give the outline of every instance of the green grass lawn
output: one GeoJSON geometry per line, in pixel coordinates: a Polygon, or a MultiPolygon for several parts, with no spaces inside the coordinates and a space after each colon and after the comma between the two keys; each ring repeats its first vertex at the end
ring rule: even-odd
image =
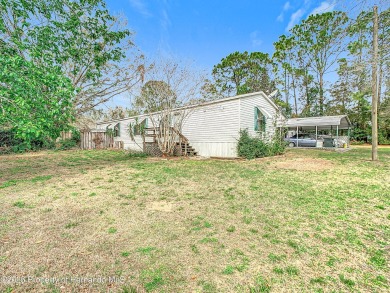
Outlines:
{"type": "Polygon", "coordinates": [[[34,281],[17,284],[7,279],[0,279],[0,291],[14,292],[108,292],[263,292],[387,292],[390,287],[389,251],[390,239],[390,148],[380,149],[380,162],[370,162],[370,149],[358,148],[346,153],[311,150],[290,150],[283,156],[250,161],[240,160],[224,160],[135,158],[123,152],[103,151],[44,152],[0,157],[0,276],[29,277],[34,281]],[[58,278],[59,283],[48,282],[45,277],[58,278]]]}

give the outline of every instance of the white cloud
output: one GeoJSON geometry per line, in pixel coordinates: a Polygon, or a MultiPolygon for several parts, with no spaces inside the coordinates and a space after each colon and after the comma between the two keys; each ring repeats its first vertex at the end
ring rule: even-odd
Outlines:
{"type": "Polygon", "coordinates": [[[286,32],[293,28],[296,24],[298,24],[305,15],[309,15],[322,13],[332,11],[336,5],[336,0],[326,0],[321,2],[318,6],[313,9],[311,13],[307,14],[307,12],[311,6],[312,2],[311,0],[305,0],[303,6],[292,14],[290,18],[289,22],[286,28],[286,32]]]}
{"type": "Polygon", "coordinates": [[[302,18],[305,12],[306,11],[302,8],[298,10],[291,15],[290,20],[286,28],[286,31],[288,31],[292,28],[297,24],[299,23],[299,22],[302,18]]]}
{"type": "Polygon", "coordinates": [[[169,29],[168,28],[171,24],[171,23],[168,13],[166,9],[162,9],[161,14],[161,18],[160,22],[163,29],[165,30],[169,29]]]}
{"type": "Polygon", "coordinates": [[[332,1],[325,1],[321,2],[321,4],[312,11],[309,15],[319,14],[332,11],[334,8],[336,4],[336,1],[334,0],[332,1]]]}
{"type": "Polygon", "coordinates": [[[255,32],[250,33],[250,37],[251,43],[253,47],[258,47],[264,42],[259,38],[258,33],[258,31],[253,31],[255,32]]]}
{"type": "Polygon", "coordinates": [[[292,9],[292,7],[289,1],[288,1],[284,4],[283,9],[285,11],[286,11],[290,9],[291,7],[292,9]]]}
{"type": "Polygon", "coordinates": [[[170,4],[168,0],[163,0],[160,2],[161,8],[159,11],[159,21],[161,29],[160,32],[160,40],[159,44],[158,49],[162,57],[163,56],[168,56],[172,55],[172,49],[170,45],[170,31],[169,29],[172,23],[169,14],[169,8],[170,4]]]}
{"type": "Polygon", "coordinates": [[[137,12],[141,14],[145,17],[151,17],[152,15],[147,8],[145,4],[142,0],[129,0],[129,1],[131,5],[137,12]]]}
{"type": "Polygon", "coordinates": [[[283,22],[284,18],[284,13],[292,8],[292,7],[289,1],[287,1],[283,6],[282,12],[278,15],[277,20],[277,21],[282,22],[283,22]]]}

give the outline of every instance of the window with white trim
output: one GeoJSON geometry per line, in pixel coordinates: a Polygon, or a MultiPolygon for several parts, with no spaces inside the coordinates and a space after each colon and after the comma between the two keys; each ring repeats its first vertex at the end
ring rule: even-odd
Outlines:
{"type": "Polygon", "coordinates": [[[114,137],[119,137],[120,135],[120,123],[117,123],[114,127],[113,131],[114,135],[114,137]]]}
{"type": "Polygon", "coordinates": [[[137,124],[134,124],[133,130],[133,134],[136,135],[142,135],[144,132],[146,127],[147,129],[148,127],[148,118],[146,118],[141,122],[137,124]]]}
{"type": "Polygon", "coordinates": [[[255,107],[254,110],[254,130],[260,132],[265,132],[266,128],[266,117],[261,110],[257,107],[255,107]]]}

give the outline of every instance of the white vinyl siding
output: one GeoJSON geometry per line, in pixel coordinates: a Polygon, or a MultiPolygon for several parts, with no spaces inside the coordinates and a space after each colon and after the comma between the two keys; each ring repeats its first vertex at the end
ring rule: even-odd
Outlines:
{"type": "Polygon", "coordinates": [[[202,107],[200,107],[189,110],[188,115],[184,120],[182,130],[183,135],[189,139],[190,143],[211,142],[219,143],[231,142],[235,142],[238,136],[239,114],[239,100],[226,101],[222,103],[218,103],[202,107]]]}
{"type": "Polygon", "coordinates": [[[265,117],[265,125],[266,123],[265,132],[266,136],[272,136],[275,130],[274,121],[277,116],[277,111],[260,92],[258,95],[246,98],[241,100],[240,125],[241,130],[247,129],[250,136],[254,136],[259,135],[259,132],[255,130],[255,119],[254,115],[255,107],[259,109],[265,117]]]}
{"type": "Polygon", "coordinates": [[[255,107],[254,110],[254,130],[258,132],[265,132],[266,126],[266,117],[263,113],[259,107],[255,107]]]}
{"type": "Polygon", "coordinates": [[[135,140],[134,142],[130,137],[129,132],[129,126],[130,122],[133,126],[136,120],[132,118],[128,118],[128,119],[115,122],[99,124],[98,127],[101,128],[105,128],[110,124],[112,125],[108,126],[113,129],[114,126],[118,123],[119,123],[120,136],[116,137],[114,137],[114,141],[123,141],[125,149],[129,149],[133,150],[142,151],[143,143],[142,137],[139,135],[134,136],[135,140]]]}
{"type": "MultiPolygon", "coordinates": [[[[277,110],[264,93],[260,92],[208,103],[183,110],[187,114],[183,122],[181,132],[189,141],[189,142],[201,156],[232,157],[236,157],[236,148],[240,130],[247,129],[251,136],[259,135],[259,131],[255,131],[254,109],[257,107],[265,117],[266,127],[265,132],[267,137],[273,136],[275,129],[275,123],[278,118],[277,110]]],[[[129,118],[118,121],[114,121],[107,123],[99,123],[97,128],[104,128],[111,123],[111,129],[116,123],[120,122],[120,137],[116,137],[114,140],[123,141],[125,149],[142,149],[142,138],[139,134],[135,139],[139,146],[132,141],[128,133],[128,127],[129,123],[135,124],[135,118],[129,118]]],[[[139,115],[138,123],[145,119],[148,115],[139,115]]],[[[148,127],[153,127],[153,124],[149,117],[148,122],[148,127]]]]}
{"type": "Polygon", "coordinates": [[[236,146],[239,135],[239,99],[227,101],[197,108],[188,110],[188,115],[183,122],[182,131],[183,135],[187,137],[190,143],[201,156],[232,157],[236,157],[236,146]]]}
{"type": "Polygon", "coordinates": [[[232,158],[237,157],[237,142],[200,142],[196,143],[191,143],[191,146],[197,151],[200,156],[209,157],[213,157],[232,158]]]}

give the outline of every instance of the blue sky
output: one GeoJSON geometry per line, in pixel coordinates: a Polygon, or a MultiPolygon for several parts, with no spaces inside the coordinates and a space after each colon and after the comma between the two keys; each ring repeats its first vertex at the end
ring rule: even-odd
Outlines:
{"type": "Polygon", "coordinates": [[[335,9],[336,0],[317,1],[313,0],[233,0],[211,0],[207,1],[197,0],[125,0],[119,1],[107,0],[107,4],[110,11],[115,14],[122,13],[128,20],[128,25],[135,33],[135,43],[147,56],[153,58],[158,52],[171,55],[186,60],[191,60],[199,67],[211,71],[212,67],[219,62],[222,58],[235,51],[258,51],[267,52],[272,54],[274,42],[291,27],[310,14],[317,11],[322,12],[335,9]]]}
{"type": "MultiPolygon", "coordinates": [[[[329,11],[340,8],[335,3],[347,3],[351,0],[293,0],[207,0],[106,0],[108,8],[113,15],[122,14],[128,21],[128,27],[135,32],[134,42],[147,57],[152,59],[160,55],[167,55],[185,61],[190,61],[199,69],[211,73],[213,66],[219,63],[221,59],[236,51],[259,51],[273,54],[273,44],[279,36],[286,33],[289,29],[312,13],[329,11]]],[[[126,107],[131,107],[131,93],[123,93],[101,107],[120,105],[126,107]]]]}

